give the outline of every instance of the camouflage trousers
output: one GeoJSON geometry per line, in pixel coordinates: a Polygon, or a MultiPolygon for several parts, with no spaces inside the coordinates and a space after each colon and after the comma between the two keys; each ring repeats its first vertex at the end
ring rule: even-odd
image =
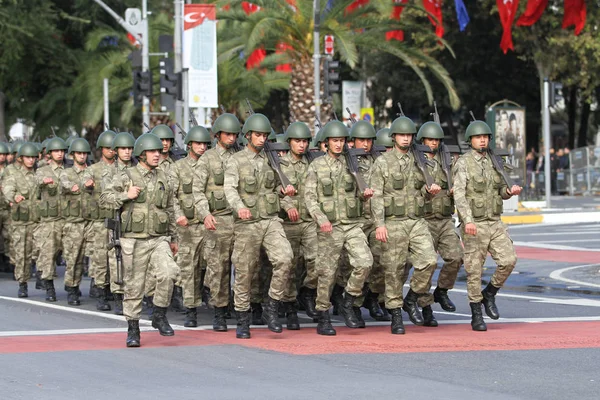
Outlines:
{"type": "Polygon", "coordinates": [[[272,277],[268,295],[275,300],[282,300],[292,269],[293,253],[280,221],[273,219],[269,219],[250,223],[237,223],[234,227],[234,243],[232,259],[235,268],[234,287],[234,303],[236,311],[243,312],[250,310],[250,295],[253,277],[257,269],[261,246],[264,248],[273,268],[272,277]]]}
{"type": "Polygon", "coordinates": [[[332,233],[324,233],[319,230],[317,234],[318,246],[316,265],[318,279],[316,305],[317,311],[327,311],[331,306],[330,299],[332,290],[335,283],[338,270],[339,261],[343,248],[347,253],[351,271],[345,289],[351,296],[360,296],[373,262],[373,258],[360,223],[354,224],[341,224],[334,226],[332,233]]]}
{"type": "Polygon", "coordinates": [[[207,263],[207,267],[204,284],[210,291],[210,304],[214,307],[226,307],[229,303],[229,298],[231,282],[231,257],[233,249],[234,224],[232,215],[225,215],[221,216],[215,216],[217,230],[206,230],[205,234],[204,253],[204,257],[207,263]]]}
{"type": "Polygon", "coordinates": [[[180,271],[174,259],[167,237],[162,236],[145,239],[121,238],[121,244],[123,257],[124,277],[124,291],[123,312],[127,320],[139,320],[142,310],[142,301],[148,277],[152,277],[155,284],[153,302],[155,306],[166,308],[170,304],[174,283],[177,279],[180,271]]]}
{"type": "MultiPolygon", "coordinates": [[[[117,261],[113,258],[109,257],[108,246],[108,238],[109,232],[104,224],[104,220],[96,220],[88,222],[85,238],[85,253],[90,259],[89,276],[95,280],[95,285],[99,287],[104,287],[110,284],[108,280],[110,264],[117,261]]],[[[115,277],[111,272],[111,277],[115,277]]]]}
{"type": "Polygon", "coordinates": [[[272,279],[273,267],[271,263],[264,247],[261,246],[258,265],[252,276],[250,298],[250,303],[262,303],[267,296],[268,298],[268,293],[272,279]]]}
{"type": "Polygon", "coordinates": [[[501,288],[510,275],[515,266],[517,261],[517,257],[512,240],[509,235],[506,226],[501,220],[496,221],[485,221],[475,222],[477,230],[476,235],[467,235],[464,231],[464,223],[462,229],[462,235],[464,246],[464,264],[467,277],[467,289],[469,302],[481,302],[483,298],[481,294],[481,282],[483,266],[488,253],[488,251],[496,263],[497,267],[491,279],[491,284],[497,288],[501,288]]]}
{"type": "Polygon", "coordinates": [[[84,259],[85,237],[89,222],[65,222],[63,229],[63,236],[62,241],[65,251],[63,251],[63,258],[65,259],[66,265],[64,280],[65,287],[78,287],[81,282],[84,266],[84,259]]]}
{"type": "Polygon", "coordinates": [[[294,255],[293,266],[286,290],[283,299],[284,302],[295,302],[298,288],[302,286],[312,289],[317,288],[317,276],[315,267],[317,244],[317,227],[316,222],[303,222],[299,223],[288,223],[283,225],[286,236],[290,244],[294,255]]]}
{"type": "Polygon", "coordinates": [[[36,223],[24,224],[13,224],[11,226],[13,242],[12,245],[13,257],[13,263],[15,267],[14,274],[15,280],[21,283],[25,283],[31,278],[31,264],[33,256],[34,243],[33,240],[33,233],[36,227],[36,223]]]}
{"type": "Polygon", "coordinates": [[[185,308],[194,308],[198,307],[202,304],[201,287],[202,268],[203,260],[202,253],[205,235],[205,229],[203,224],[194,224],[184,227],[177,226],[179,237],[179,250],[176,256],[176,261],[180,269],[180,280],[176,283],[182,287],[183,295],[183,300],[185,308]]]}
{"type": "Polygon", "coordinates": [[[10,238],[9,231],[10,233],[9,224],[9,214],[8,210],[0,210],[0,233],[2,237],[0,241],[0,253],[4,254],[10,258],[10,244],[9,242],[10,238]]]}
{"type": "Polygon", "coordinates": [[[427,300],[419,302],[423,306],[433,304],[433,296],[429,294],[431,279],[437,265],[437,256],[435,252],[430,232],[424,219],[408,219],[399,221],[389,220],[385,222],[388,232],[388,241],[381,244],[382,252],[380,260],[385,272],[385,306],[389,309],[401,308],[403,304],[403,287],[405,280],[405,266],[409,257],[413,263],[415,270],[410,283],[411,290],[427,300]]]}
{"type": "Polygon", "coordinates": [[[456,231],[453,218],[441,219],[432,218],[426,220],[433,240],[434,247],[437,252],[444,261],[437,280],[437,286],[442,289],[453,289],[458,272],[463,262],[463,251],[459,236],[456,231]]]}
{"type": "Polygon", "coordinates": [[[53,280],[56,274],[56,258],[63,247],[62,242],[63,228],[65,224],[65,220],[57,220],[55,221],[44,221],[40,222],[34,234],[34,241],[39,253],[37,261],[37,266],[38,270],[42,271],[42,280],[53,280]]]}

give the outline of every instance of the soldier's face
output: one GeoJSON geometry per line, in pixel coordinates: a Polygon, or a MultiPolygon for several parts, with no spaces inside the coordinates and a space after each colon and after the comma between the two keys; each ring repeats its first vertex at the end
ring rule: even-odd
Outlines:
{"type": "Polygon", "coordinates": [[[32,169],[37,159],[37,157],[26,156],[23,156],[21,157],[22,163],[27,169],[32,169]]]}
{"type": "Polygon", "coordinates": [[[327,147],[332,154],[337,155],[341,155],[342,151],[347,138],[328,138],[327,141],[327,147]]]}
{"type": "Polygon", "coordinates": [[[79,165],[83,165],[86,163],[88,154],[87,153],[79,152],[74,152],[73,155],[73,161],[79,165]]]}
{"type": "Polygon", "coordinates": [[[115,151],[110,148],[103,147],[102,150],[102,157],[108,160],[112,160],[113,159],[115,155],[115,151]]]}
{"type": "Polygon", "coordinates": [[[124,162],[128,162],[131,160],[131,156],[133,151],[133,147],[128,147],[126,148],[117,148],[117,155],[119,159],[120,160],[124,162]]]}
{"type": "Polygon", "coordinates": [[[218,136],[219,141],[223,147],[228,148],[232,146],[234,144],[237,139],[238,135],[237,133],[221,132],[220,132],[218,136]]]}
{"type": "Polygon", "coordinates": [[[0,154],[0,164],[1,164],[5,163],[7,158],[6,154],[0,154]]]}
{"type": "Polygon", "coordinates": [[[440,139],[424,138],[423,140],[423,144],[424,144],[434,151],[438,149],[440,145],[440,139]]]}
{"type": "Polygon", "coordinates": [[[327,152],[327,143],[325,142],[321,142],[319,145],[320,152],[321,151],[325,153],[327,152]]]}
{"type": "Polygon", "coordinates": [[[356,138],[354,141],[354,147],[358,149],[363,149],[367,152],[370,152],[373,144],[373,139],[356,138]]]}
{"type": "Polygon", "coordinates": [[[254,148],[259,149],[259,150],[263,148],[269,134],[268,133],[256,132],[252,132],[250,136],[249,141],[254,148]]]}
{"type": "Polygon", "coordinates": [[[147,165],[152,168],[156,168],[159,164],[161,154],[161,150],[147,150],[145,151],[146,163],[147,165]]]}
{"type": "Polygon", "coordinates": [[[350,140],[352,141],[348,141],[348,143],[347,143],[349,148],[353,148],[355,147],[355,143],[354,140],[350,140]]]}
{"type": "Polygon", "coordinates": [[[63,160],[65,152],[64,150],[52,150],[51,153],[51,159],[56,162],[60,162],[63,160]]]}
{"type": "Polygon", "coordinates": [[[14,160],[14,156],[13,154],[10,154],[6,155],[6,162],[8,163],[12,163],[14,160]]]}
{"type": "Polygon", "coordinates": [[[398,147],[401,149],[407,149],[411,144],[413,138],[413,134],[395,134],[394,137],[397,148],[398,147]]]}
{"type": "Polygon", "coordinates": [[[296,155],[300,155],[304,154],[307,150],[309,145],[309,143],[308,139],[296,139],[292,138],[289,142],[291,152],[296,155]]]}
{"type": "Polygon", "coordinates": [[[208,144],[206,143],[194,142],[190,142],[191,148],[194,153],[198,156],[202,156],[206,151],[208,147],[208,144]]]}
{"type": "Polygon", "coordinates": [[[162,144],[163,146],[162,153],[165,154],[169,152],[172,146],[173,141],[171,140],[173,139],[161,139],[162,144]]]}
{"type": "Polygon", "coordinates": [[[484,150],[488,147],[490,139],[489,135],[477,135],[471,137],[471,147],[477,150],[484,150]]]}

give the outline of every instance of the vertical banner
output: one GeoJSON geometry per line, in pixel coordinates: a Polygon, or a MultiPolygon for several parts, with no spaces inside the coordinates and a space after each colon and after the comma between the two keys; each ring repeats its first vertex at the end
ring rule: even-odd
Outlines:
{"type": "Polygon", "coordinates": [[[489,113],[488,121],[492,122],[490,125],[494,131],[495,146],[506,150],[509,154],[507,160],[514,168],[510,174],[513,179],[518,178],[520,182],[525,182],[526,134],[526,117],[524,108],[495,106],[490,109],[489,113]]]}
{"type": "Polygon", "coordinates": [[[350,116],[345,108],[349,108],[355,118],[359,119],[361,110],[363,106],[363,90],[365,85],[363,81],[342,81],[342,94],[343,116],[343,122],[349,124],[350,122],[350,116]]]}
{"type": "Polygon", "coordinates": [[[183,68],[188,70],[189,107],[196,108],[204,107],[213,108],[218,108],[217,50],[216,27],[216,10],[215,5],[205,4],[185,4],[184,9],[183,59],[183,68]]]}

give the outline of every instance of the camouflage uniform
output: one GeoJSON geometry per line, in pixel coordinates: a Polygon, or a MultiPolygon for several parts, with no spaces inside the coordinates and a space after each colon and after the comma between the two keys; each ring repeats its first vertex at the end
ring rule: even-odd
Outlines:
{"type": "Polygon", "coordinates": [[[173,206],[173,194],[166,175],[159,169],[150,170],[140,165],[125,169],[114,176],[110,187],[101,193],[101,204],[116,209],[124,208],[121,213],[122,229],[121,248],[122,246],[124,274],[124,294],[123,311],[127,320],[139,320],[142,309],[142,300],[146,286],[147,277],[152,276],[156,283],[153,301],[153,305],[166,309],[169,305],[172,294],[174,282],[179,276],[179,268],[175,262],[169,244],[169,238],[174,243],[177,238],[173,206]],[[129,200],[126,193],[132,185],[142,189],[136,200],[129,200]]]}
{"type": "Polygon", "coordinates": [[[500,219],[503,208],[502,200],[512,197],[507,192],[507,187],[501,176],[494,168],[488,155],[472,150],[458,158],[454,170],[454,197],[457,209],[462,225],[462,237],[464,245],[464,263],[467,276],[467,286],[469,302],[478,303],[482,302],[481,284],[482,270],[488,251],[498,265],[491,279],[491,284],[496,288],[501,288],[511,273],[517,262],[517,257],[512,242],[505,225],[500,219]],[[477,229],[477,235],[465,235],[464,228],[467,223],[474,223],[477,229]]]}
{"type": "MultiPolygon", "coordinates": [[[[9,260],[11,259],[10,242],[10,219],[9,202],[0,191],[0,232],[2,237],[2,241],[0,245],[2,248],[2,252],[9,260]]],[[[0,186],[1,188],[8,176],[10,170],[14,168],[13,164],[6,166],[1,166],[0,179],[0,186]]]]}

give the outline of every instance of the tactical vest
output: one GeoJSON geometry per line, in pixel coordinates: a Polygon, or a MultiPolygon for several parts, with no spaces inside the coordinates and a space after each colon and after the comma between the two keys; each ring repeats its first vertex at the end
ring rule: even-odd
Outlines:
{"type": "Polygon", "coordinates": [[[454,212],[454,202],[453,197],[449,194],[447,177],[443,170],[439,161],[439,154],[436,154],[433,160],[436,165],[431,169],[430,167],[430,173],[434,180],[434,182],[440,186],[442,190],[432,199],[425,198],[425,206],[424,210],[426,219],[435,218],[439,218],[443,219],[450,218],[454,212]]]}
{"type": "Polygon", "coordinates": [[[91,190],[91,195],[86,199],[86,203],[83,208],[84,212],[83,217],[88,220],[104,220],[105,218],[114,219],[115,217],[115,210],[105,207],[100,204],[100,195],[102,191],[103,182],[105,178],[115,171],[114,164],[110,165],[105,164],[102,160],[98,163],[94,164],[88,168],[92,174],[95,185],[91,190]]]}
{"type": "Polygon", "coordinates": [[[177,195],[180,207],[183,214],[188,220],[189,225],[199,224],[200,221],[196,214],[193,195],[193,178],[194,172],[190,163],[194,161],[190,158],[187,157],[176,161],[174,168],[179,178],[179,185],[177,195]]]}
{"type": "MultiPolygon", "coordinates": [[[[61,213],[61,197],[59,185],[60,185],[59,178],[52,168],[52,163],[38,170],[37,174],[38,174],[44,177],[51,177],[55,182],[51,184],[40,184],[40,191],[41,195],[39,205],[40,216],[42,221],[53,221],[62,218],[61,213]]],[[[60,174],[61,168],[57,168],[60,174]]]]}
{"type": "Polygon", "coordinates": [[[499,193],[501,188],[506,186],[500,174],[494,168],[491,161],[487,155],[487,166],[482,169],[481,164],[475,159],[474,150],[464,155],[469,180],[466,189],[466,198],[471,209],[473,219],[476,221],[487,220],[498,220],[503,211],[503,200],[499,193]]]}
{"type": "Polygon", "coordinates": [[[359,222],[363,214],[363,203],[357,195],[354,177],[348,171],[345,160],[342,156],[339,159],[343,166],[340,173],[334,175],[327,162],[327,155],[314,161],[318,179],[317,189],[318,199],[322,211],[331,223],[338,222],[346,224],[359,222]]]}
{"type": "Polygon", "coordinates": [[[90,212],[89,208],[90,204],[91,193],[91,189],[84,187],[84,172],[82,171],[78,173],[75,166],[68,168],[63,172],[67,177],[70,183],[78,185],[79,189],[77,192],[72,192],[70,188],[65,190],[62,202],[62,217],[68,222],[82,222],[87,219],[89,219],[90,212]]]}
{"type": "Polygon", "coordinates": [[[388,175],[385,180],[383,191],[384,209],[386,220],[395,220],[416,219],[424,217],[424,211],[425,201],[421,191],[425,181],[423,174],[415,164],[414,156],[409,151],[405,167],[401,167],[400,159],[397,155],[398,150],[394,150],[381,155],[386,158],[388,169],[388,175]]]}
{"type": "Polygon", "coordinates": [[[13,206],[11,208],[11,218],[14,223],[20,225],[26,225],[40,221],[39,220],[38,203],[37,199],[38,195],[37,183],[35,181],[35,176],[28,180],[25,171],[18,168],[16,168],[10,173],[15,174],[15,182],[18,182],[15,189],[15,194],[23,196],[26,199],[17,204],[13,202],[13,206]]]}
{"type": "Polygon", "coordinates": [[[290,221],[287,214],[284,210],[280,210],[280,217],[287,223],[293,224],[294,223],[309,222],[313,221],[305,205],[304,200],[305,187],[304,185],[307,173],[308,164],[300,161],[293,162],[293,156],[289,153],[282,159],[281,166],[282,172],[283,172],[297,191],[295,195],[290,197],[294,206],[298,212],[300,217],[298,221],[294,222],[290,221]]]}
{"type": "Polygon", "coordinates": [[[228,215],[232,213],[232,211],[225,197],[223,185],[224,185],[224,164],[218,152],[217,148],[208,150],[202,157],[205,158],[208,165],[208,179],[206,183],[205,195],[208,200],[209,208],[211,214],[216,216],[223,215],[228,215]]]}
{"type": "MultiPolygon", "coordinates": [[[[280,209],[279,195],[276,192],[276,182],[275,173],[265,159],[261,171],[254,170],[254,165],[248,158],[248,151],[243,151],[233,156],[240,158],[239,163],[239,195],[246,208],[250,210],[252,216],[249,220],[267,219],[277,217],[280,209]]],[[[233,216],[238,219],[236,212],[233,216]]]]}
{"type": "Polygon", "coordinates": [[[129,202],[125,203],[121,212],[121,220],[123,237],[130,238],[147,238],[151,236],[163,236],[167,234],[169,229],[169,217],[165,210],[168,204],[168,197],[171,196],[169,183],[164,172],[156,169],[154,178],[155,186],[153,191],[149,193],[143,175],[138,171],[138,167],[133,167],[126,170],[132,182],[131,186],[136,186],[142,188],[137,198],[129,202]]]}
{"type": "MultiPolygon", "coordinates": [[[[0,211],[4,211],[8,209],[8,205],[3,193],[0,190],[0,211]]],[[[3,179],[4,181],[4,177],[7,166],[4,166],[0,172],[0,183],[3,179]]],[[[0,184],[1,186],[1,182],[0,184]]]]}

